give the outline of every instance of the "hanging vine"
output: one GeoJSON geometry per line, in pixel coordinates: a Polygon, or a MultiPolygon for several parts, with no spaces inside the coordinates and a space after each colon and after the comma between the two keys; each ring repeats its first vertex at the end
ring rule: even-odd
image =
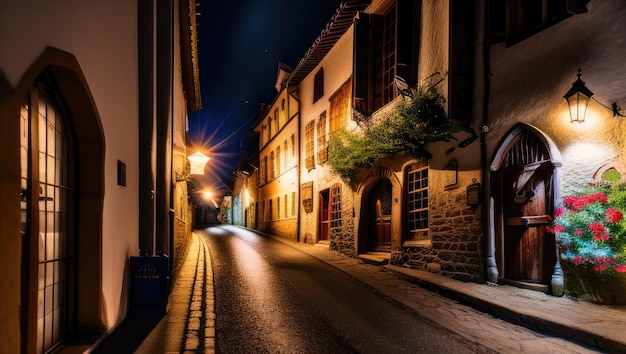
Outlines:
{"type": "Polygon", "coordinates": [[[371,167],[376,160],[384,156],[400,152],[405,152],[417,158],[431,159],[432,155],[428,148],[429,143],[439,141],[448,141],[455,138],[451,134],[458,131],[462,128],[450,122],[447,117],[445,102],[445,98],[432,87],[418,87],[410,89],[410,93],[406,95],[395,109],[383,117],[370,127],[358,132],[353,132],[343,129],[335,133],[330,142],[328,163],[334,173],[345,179],[350,179],[355,168],[360,167],[366,168],[371,167]]]}

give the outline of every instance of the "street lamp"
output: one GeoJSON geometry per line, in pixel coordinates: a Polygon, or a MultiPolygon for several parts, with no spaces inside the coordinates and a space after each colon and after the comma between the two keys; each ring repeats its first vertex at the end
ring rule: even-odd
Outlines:
{"type": "Polygon", "coordinates": [[[199,151],[196,151],[195,153],[187,157],[190,163],[190,174],[204,175],[204,168],[206,164],[211,158],[199,151]]]}
{"type": "Polygon", "coordinates": [[[578,69],[577,78],[568,92],[563,96],[568,103],[570,114],[570,122],[584,123],[588,104],[593,94],[585,85],[584,81],[581,80],[582,73],[580,69],[578,69]]]}
{"type": "Polygon", "coordinates": [[[626,117],[621,111],[616,102],[613,102],[610,107],[603,104],[593,97],[593,93],[589,90],[581,79],[582,74],[580,69],[578,69],[577,78],[568,92],[563,97],[567,100],[569,108],[571,122],[584,123],[588,104],[591,99],[592,99],[602,106],[612,111],[613,116],[626,117]]]}

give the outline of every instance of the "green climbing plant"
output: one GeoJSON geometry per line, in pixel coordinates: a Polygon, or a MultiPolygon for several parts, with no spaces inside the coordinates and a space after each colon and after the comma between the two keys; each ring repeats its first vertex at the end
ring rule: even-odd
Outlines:
{"type": "Polygon", "coordinates": [[[410,90],[410,94],[404,97],[394,109],[371,126],[355,132],[342,129],[333,134],[330,141],[328,164],[334,173],[345,179],[350,179],[355,168],[360,167],[368,168],[379,158],[401,152],[405,152],[415,157],[429,159],[433,156],[427,147],[429,143],[439,141],[448,141],[453,138],[452,133],[459,131],[461,127],[448,121],[446,110],[445,98],[432,87],[425,87],[419,86],[410,90]]]}

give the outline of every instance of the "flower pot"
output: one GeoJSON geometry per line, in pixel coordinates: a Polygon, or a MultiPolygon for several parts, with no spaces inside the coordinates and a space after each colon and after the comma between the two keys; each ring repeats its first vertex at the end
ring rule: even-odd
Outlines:
{"type": "Polygon", "coordinates": [[[626,273],[595,272],[592,265],[575,264],[566,260],[561,260],[561,266],[564,274],[565,282],[565,294],[574,298],[599,304],[612,305],[626,305],[626,273]]]}

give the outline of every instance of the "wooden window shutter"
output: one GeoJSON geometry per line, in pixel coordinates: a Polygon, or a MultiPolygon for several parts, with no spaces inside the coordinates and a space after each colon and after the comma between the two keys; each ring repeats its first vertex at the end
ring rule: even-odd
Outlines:
{"type": "Polygon", "coordinates": [[[402,78],[411,87],[415,86],[417,82],[418,72],[418,63],[420,43],[419,43],[421,8],[421,1],[405,0],[397,0],[397,29],[396,33],[397,41],[397,47],[396,52],[397,60],[396,75],[402,78]]]}
{"type": "Polygon", "coordinates": [[[370,80],[371,74],[371,56],[372,50],[370,50],[371,36],[371,15],[360,11],[354,22],[353,76],[353,97],[354,99],[353,106],[360,111],[368,115],[371,114],[371,105],[370,90],[371,84],[370,80]]]}
{"type": "Polygon", "coordinates": [[[450,43],[449,94],[448,100],[449,114],[450,120],[460,125],[467,126],[471,120],[472,116],[473,84],[473,61],[474,39],[474,1],[460,0],[451,0],[450,43]]]}

